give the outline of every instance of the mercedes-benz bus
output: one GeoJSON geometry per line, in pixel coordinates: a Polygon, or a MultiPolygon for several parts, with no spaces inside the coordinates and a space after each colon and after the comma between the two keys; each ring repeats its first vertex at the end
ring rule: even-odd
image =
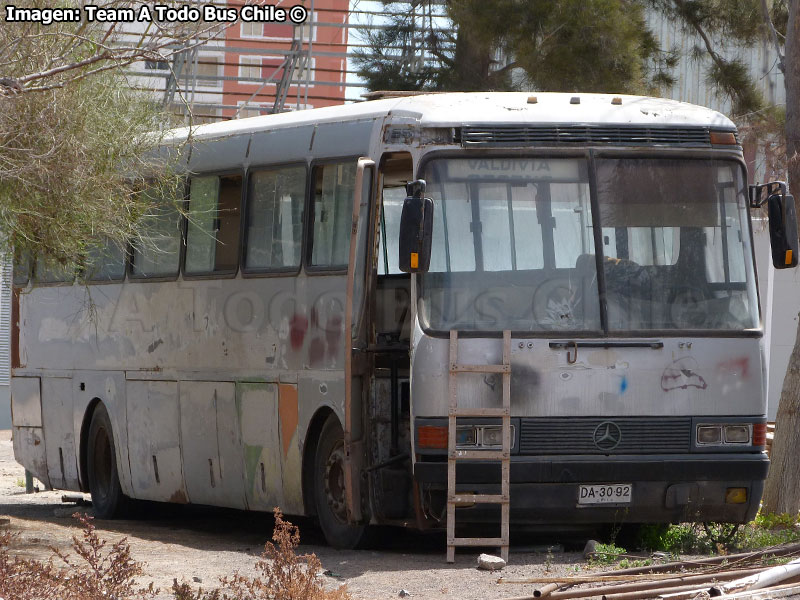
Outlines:
{"type": "MultiPolygon", "coordinates": [[[[765,445],[765,364],[750,215],[755,206],[768,205],[776,268],[797,264],[793,201],[780,183],[749,188],[742,150],[734,123],[713,110],[669,100],[600,94],[456,93],[403,97],[209,124],[167,136],[164,156],[178,157],[187,189],[179,203],[164,198],[162,210],[142,223],[144,243],[98,250],[79,273],[57,274],[36,262],[17,265],[13,298],[12,367],[13,442],[16,459],[48,487],[89,492],[98,517],[120,516],[134,499],[315,515],[331,545],[356,546],[370,524],[445,527],[448,501],[448,457],[461,452],[456,471],[459,494],[499,494],[500,463],[469,458],[507,447],[511,523],[550,524],[750,520],[757,511],[768,466],[765,445]],[[451,420],[452,339],[461,364],[506,366],[458,373],[455,393],[459,408],[489,415],[451,420]],[[400,230],[416,232],[410,256],[400,230]],[[500,414],[507,375],[510,409],[500,414]]],[[[452,496],[459,522],[499,521],[501,507],[452,496]]]]}

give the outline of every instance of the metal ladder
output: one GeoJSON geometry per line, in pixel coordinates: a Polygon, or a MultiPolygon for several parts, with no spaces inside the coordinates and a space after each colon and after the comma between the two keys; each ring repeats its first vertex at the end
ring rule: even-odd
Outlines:
{"type": "Polygon", "coordinates": [[[507,330],[503,332],[503,365],[484,365],[462,364],[458,363],[458,331],[450,330],[448,461],[447,530],[447,563],[454,563],[456,546],[496,546],[500,548],[502,558],[508,562],[509,545],[510,451],[511,447],[510,422],[511,332],[507,330]],[[502,407],[488,407],[465,409],[459,409],[458,400],[457,377],[459,373],[500,373],[503,378],[502,396],[503,400],[502,407]],[[490,538],[455,537],[455,520],[456,504],[469,503],[501,504],[501,536],[490,538]],[[501,494],[456,494],[456,463],[461,460],[477,460],[499,462],[501,467],[501,494]],[[502,450],[459,450],[456,443],[457,419],[466,417],[502,417],[502,450]]]}

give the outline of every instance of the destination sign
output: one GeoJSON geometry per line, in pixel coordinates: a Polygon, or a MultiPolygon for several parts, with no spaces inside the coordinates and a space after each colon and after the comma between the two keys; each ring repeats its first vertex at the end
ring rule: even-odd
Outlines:
{"type": "Polygon", "coordinates": [[[506,178],[540,180],[586,181],[584,161],[573,159],[536,159],[514,158],[477,158],[475,159],[455,159],[440,161],[446,165],[448,179],[487,179],[506,178]]]}

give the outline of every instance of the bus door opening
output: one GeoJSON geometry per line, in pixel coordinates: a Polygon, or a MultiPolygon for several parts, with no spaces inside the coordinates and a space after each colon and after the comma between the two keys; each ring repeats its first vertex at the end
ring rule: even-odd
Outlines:
{"type": "Polygon", "coordinates": [[[372,331],[373,366],[371,410],[373,463],[371,469],[373,487],[378,497],[378,509],[384,519],[401,519],[413,514],[411,469],[410,420],[409,356],[411,333],[411,302],[410,275],[398,269],[398,243],[400,218],[406,194],[405,184],[414,179],[412,156],[406,152],[384,153],[379,166],[379,182],[380,206],[372,331]]]}

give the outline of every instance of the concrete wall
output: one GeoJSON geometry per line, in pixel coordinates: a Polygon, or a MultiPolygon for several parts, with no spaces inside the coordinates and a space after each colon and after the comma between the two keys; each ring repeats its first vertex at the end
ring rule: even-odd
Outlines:
{"type": "Polygon", "coordinates": [[[768,403],[768,420],[775,421],[784,378],[797,333],[800,308],[800,269],[775,270],[771,265],[768,233],[764,222],[755,220],[753,224],[763,322],[765,330],[765,343],[768,371],[767,387],[768,403]]]}

